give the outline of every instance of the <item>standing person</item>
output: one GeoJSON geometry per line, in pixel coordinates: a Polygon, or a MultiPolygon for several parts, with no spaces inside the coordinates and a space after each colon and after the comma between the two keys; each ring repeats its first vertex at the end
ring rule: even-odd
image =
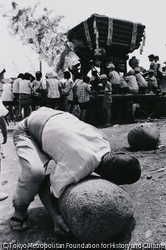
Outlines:
{"type": "Polygon", "coordinates": [[[148,82],[148,86],[150,93],[154,93],[157,94],[158,93],[158,89],[159,89],[156,77],[154,75],[154,70],[150,69],[149,71],[148,82]]]}
{"type": "Polygon", "coordinates": [[[111,125],[111,113],[112,97],[112,85],[110,81],[109,83],[107,76],[104,74],[100,76],[100,80],[103,85],[104,89],[104,95],[103,104],[103,108],[107,109],[106,110],[106,122],[105,126],[107,127],[111,125]]]}
{"type": "Polygon", "coordinates": [[[24,77],[24,74],[22,73],[20,73],[14,81],[13,84],[13,90],[14,100],[14,104],[17,105],[19,104],[19,90],[21,82],[24,77]]]}
{"type": "MultiPolygon", "coordinates": [[[[126,77],[124,77],[129,87],[129,93],[132,94],[138,94],[139,92],[139,88],[137,80],[135,74],[134,70],[133,69],[129,71],[125,76],[126,77]]],[[[134,119],[134,115],[137,107],[139,107],[139,104],[130,102],[128,103],[130,107],[131,104],[131,108],[129,108],[129,110],[131,109],[131,115],[132,119],[134,119]]]]}
{"type": "MultiPolygon", "coordinates": [[[[2,102],[1,98],[2,92],[2,88],[0,88],[0,152],[1,150],[1,144],[5,144],[7,140],[7,128],[6,123],[4,118],[8,113],[9,112],[5,107],[2,102]]],[[[4,200],[4,199],[8,198],[8,194],[4,193],[5,192],[0,192],[0,201],[4,200]]],[[[0,173],[1,171],[1,151],[0,153],[0,173]]]]}
{"type": "Polygon", "coordinates": [[[150,69],[154,70],[155,63],[154,60],[154,54],[150,54],[148,57],[150,63],[149,68],[150,69]]]}
{"type": "Polygon", "coordinates": [[[14,81],[13,84],[13,92],[14,98],[13,103],[15,112],[16,120],[18,120],[19,110],[19,90],[21,82],[24,77],[24,74],[22,73],[20,73],[14,81]]]}
{"type": "Polygon", "coordinates": [[[14,213],[9,224],[12,230],[19,231],[27,230],[30,226],[27,210],[34,197],[39,193],[42,201],[48,210],[53,220],[54,228],[54,233],[62,235],[70,231],[56,208],[53,208],[51,201],[50,188],[47,181],[49,179],[46,172],[48,164],[52,164],[53,169],[50,175],[50,181],[53,194],[58,200],[68,185],[79,182],[82,179],[89,175],[94,171],[103,177],[109,180],[113,180],[120,184],[131,184],[139,179],[141,172],[140,164],[136,158],[116,155],[112,155],[110,144],[105,134],[96,128],[86,123],[81,121],[76,117],[70,113],[43,107],[31,113],[31,115],[17,124],[13,133],[13,138],[19,160],[22,170],[13,199],[14,213]],[[118,169],[118,176],[114,169],[118,169]]]}
{"type": "Polygon", "coordinates": [[[108,71],[108,79],[110,83],[111,81],[112,87],[112,93],[114,94],[118,94],[119,92],[119,90],[121,82],[121,78],[119,74],[115,69],[115,68],[114,64],[110,63],[107,67],[108,71]]]}
{"type": "Polygon", "coordinates": [[[71,114],[73,110],[73,82],[71,78],[71,75],[69,71],[65,71],[64,74],[64,79],[66,79],[65,86],[66,84],[65,91],[66,96],[65,99],[65,111],[69,111],[71,114]]]}
{"type": "Polygon", "coordinates": [[[77,75],[76,73],[73,79],[74,83],[73,81],[73,106],[72,115],[73,113],[76,117],[80,117],[80,113],[81,113],[80,107],[78,101],[77,92],[77,88],[78,84],[82,82],[83,80],[82,81],[82,77],[81,73],[77,72],[77,75]]]}
{"type": "Polygon", "coordinates": [[[30,73],[26,72],[23,77],[22,81],[20,82],[19,95],[19,114],[18,116],[21,121],[22,117],[22,108],[23,110],[23,116],[24,118],[29,115],[30,111],[31,101],[31,96],[32,90],[31,83],[32,77],[30,73]]]}
{"type": "Polygon", "coordinates": [[[54,109],[59,107],[60,95],[60,81],[59,81],[54,73],[55,72],[47,72],[46,75],[46,83],[47,93],[47,97],[49,105],[52,109],[54,109]]]}
{"type": "Polygon", "coordinates": [[[42,87],[41,79],[42,77],[42,73],[39,71],[38,70],[35,74],[35,78],[32,82],[31,87],[32,85],[32,109],[33,111],[38,108],[39,105],[40,107],[42,97],[40,91],[40,90],[42,87]]]}
{"type": "Polygon", "coordinates": [[[13,87],[11,83],[11,79],[10,78],[2,80],[4,81],[4,82],[2,86],[3,91],[2,94],[1,98],[2,98],[3,105],[9,110],[9,114],[6,116],[5,115],[5,119],[8,125],[9,125],[9,121],[12,120],[13,120],[13,101],[14,97],[13,92],[12,86],[13,87]],[[8,115],[10,116],[8,117],[7,117],[8,115]]]}
{"type": "Polygon", "coordinates": [[[87,112],[87,109],[89,109],[90,103],[90,96],[89,94],[91,90],[90,79],[88,76],[84,76],[86,77],[83,77],[83,81],[79,81],[78,85],[77,86],[77,93],[78,101],[81,111],[80,116],[80,120],[85,121],[85,117],[87,112]]]}

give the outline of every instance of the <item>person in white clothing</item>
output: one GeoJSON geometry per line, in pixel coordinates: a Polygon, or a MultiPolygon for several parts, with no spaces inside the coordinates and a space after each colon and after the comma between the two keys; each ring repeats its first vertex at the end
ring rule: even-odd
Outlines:
{"type": "Polygon", "coordinates": [[[53,220],[55,234],[66,235],[69,230],[62,217],[54,206],[51,201],[51,195],[49,183],[49,178],[54,197],[59,199],[68,185],[79,182],[82,179],[89,175],[94,171],[103,177],[118,183],[133,183],[139,179],[141,171],[139,162],[136,158],[130,157],[127,161],[125,155],[117,156],[112,154],[110,144],[105,134],[96,128],[80,120],[70,113],[45,107],[42,107],[32,113],[29,117],[18,123],[13,133],[13,139],[22,169],[14,196],[13,203],[15,210],[10,222],[10,225],[13,230],[20,231],[27,230],[30,226],[27,213],[28,207],[38,193],[44,205],[48,210],[53,220]],[[49,174],[47,171],[52,163],[52,170],[49,174]]]}
{"type": "Polygon", "coordinates": [[[59,81],[54,73],[55,72],[47,72],[46,75],[46,83],[47,93],[47,97],[49,105],[49,107],[55,109],[56,107],[57,109],[59,105],[60,95],[60,81],[59,81]]]}
{"type": "Polygon", "coordinates": [[[21,82],[20,80],[19,91],[19,114],[18,116],[20,120],[22,117],[22,110],[24,111],[23,114],[23,116],[24,118],[28,116],[30,112],[31,100],[32,87],[31,86],[32,75],[30,73],[26,72],[23,76],[23,78],[21,82]]]}
{"type": "MultiPolygon", "coordinates": [[[[6,109],[2,102],[1,97],[2,89],[0,89],[0,151],[1,149],[1,144],[5,144],[7,140],[7,128],[6,123],[4,117],[5,116],[7,115],[9,111],[6,109]]],[[[8,199],[8,194],[4,193],[5,192],[0,192],[0,201],[2,201],[6,199],[7,197],[8,199]]],[[[1,171],[1,151],[0,153],[0,173],[1,171]]]]}

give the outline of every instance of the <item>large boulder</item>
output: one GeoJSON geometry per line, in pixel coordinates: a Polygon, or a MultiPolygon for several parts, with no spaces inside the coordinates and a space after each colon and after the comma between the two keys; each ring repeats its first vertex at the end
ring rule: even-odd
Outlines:
{"type": "Polygon", "coordinates": [[[91,177],[82,181],[77,184],[69,186],[64,192],[60,198],[58,202],[60,212],[64,218],[72,234],[76,237],[83,242],[88,242],[99,243],[110,239],[114,236],[117,235],[126,229],[129,225],[133,216],[133,209],[131,201],[129,196],[122,188],[115,184],[111,182],[104,179],[98,177],[94,178],[91,177]]]}
{"type": "Polygon", "coordinates": [[[156,125],[152,123],[143,123],[136,126],[130,130],[127,137],[130,147],[135,150],[152,150],[157,148],[159,141],[160,134],[157,125],[156,125]]]}

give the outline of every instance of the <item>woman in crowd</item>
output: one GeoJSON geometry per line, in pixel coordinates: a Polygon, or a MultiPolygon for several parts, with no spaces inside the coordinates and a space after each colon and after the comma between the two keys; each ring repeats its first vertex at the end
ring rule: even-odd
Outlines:
{"type": "Polygon", "coordinates": [[[13,120],[13,114],[12,109],[13,111],[13,99],[14,99],[12,87],[13,87],[11,83],[11,79],[9,77],[8,79],[4,79],[4,82],[2,86],[3,90],[2,95],[1,99],[2,98],[3,105],[9,110],[9,121],[6,115],[5,118],[5,119],[7,123],[9,126],[8,122],[11,120],[13,120]]]}
{"type": "Polygon", "coordinates": [[[19,119],[23,118],[22,117],[22,108],[24,111],[23,117],[24,115],[24,117],[28,116],[30,112],[31,98],[32,89],[31,84],[32,80],[34,79],[30,73],[25,73],[23,78],[21,82],[20,81],[19,94],[19,119]]]}

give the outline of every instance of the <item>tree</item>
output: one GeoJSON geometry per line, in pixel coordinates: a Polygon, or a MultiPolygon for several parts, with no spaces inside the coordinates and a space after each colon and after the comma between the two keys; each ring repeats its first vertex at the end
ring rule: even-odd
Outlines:
{"type": "Polygon", "coordinates": [[[51,11],[46,8],[43,9],[43,13],[40,12],[40,14],[38,17],[37,10],[38,12],[39,3],[33,7],[29,7],[20,9],[16,2],[12,2],[12,9],[2,15],[9,18],[9,31],[11,36],[18,36],[23,42],[23,44],[30,45],[39,55],[39,59],[47,62],[49,66],[55,69],[61,57],[62,52],[67,54],[70,50],[66,43],[67,38],[64,29],[59,25],[64,16],[59,16],[55,15],[54,11],[51,11]]]}

